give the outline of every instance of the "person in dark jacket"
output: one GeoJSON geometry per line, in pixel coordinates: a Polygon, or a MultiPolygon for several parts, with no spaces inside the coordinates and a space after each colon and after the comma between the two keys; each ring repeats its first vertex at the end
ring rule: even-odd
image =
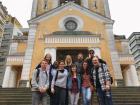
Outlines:
{"type": "Polygon", "coordinates": [[[84,59],[83,58],[83,54],[81,53],[79,53],[77,57],[77,61],[75,63],[77,67],[78,72],[77,70],[78,74],[81,74],[82,64],[84,59]]]}
{"type": "MultiPolygon", "coordinates": [[[[92,69],[94,65],[93,66],[92,60],[95,55],[95,51],[92,49],[90,50],[89,51],[89,55],[86,59],[88,63],[89,67],[89,71],[90,70],[92,69]]],[[[104,60],[99,58],[99,62],[105,64],[106,64],[106,60],[105,62],[104,60]]],[[[90,72],[92,72],[91,70],[90,72]]]]}

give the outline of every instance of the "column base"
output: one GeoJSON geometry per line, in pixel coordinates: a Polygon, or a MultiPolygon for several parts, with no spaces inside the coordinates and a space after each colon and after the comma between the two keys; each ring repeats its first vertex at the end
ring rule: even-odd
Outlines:
{"type": "Polygon", "coordinates": [[[116,85],[117,87],[126,86],[124,84],[124,80],[122,79],[117,79],[116,81],[115,79],[116,85]]]}
{"type": "Polygon", "coordinates": [[[19,85],[19,87],[29,87],[29,80],[20,80],[19,85]]]}

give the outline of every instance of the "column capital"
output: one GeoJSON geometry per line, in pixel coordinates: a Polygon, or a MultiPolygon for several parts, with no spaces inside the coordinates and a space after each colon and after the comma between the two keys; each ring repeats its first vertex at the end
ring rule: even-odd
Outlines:
{"type": "Polygon", "coordinates": [[[113,30],[113,24],[111,23],[105,23],[105,28],[108,29],[113,30]]]}
{"type": "Polygon", "coordinates": [[[30,29],[36,28],[35,29],[37,28],[37,24],[31,23],[29,25],[30,29]]]}

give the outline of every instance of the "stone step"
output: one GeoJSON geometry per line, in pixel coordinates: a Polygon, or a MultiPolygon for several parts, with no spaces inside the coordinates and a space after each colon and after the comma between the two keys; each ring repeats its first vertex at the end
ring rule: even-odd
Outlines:
{"type": "MultiPolygon", "coordinates": [[[[29,88],[4,88],[0,89],[0,105],[31,105],[31,89],[29,88]]],[[[114,105],[140,105],[140,88],[138,87],[112,87],[112,91],[113,101],[114,105]]],[[[96,105],[98,105],[97,97],[95,93],[93,99],[93,104],[96,105]]]]}

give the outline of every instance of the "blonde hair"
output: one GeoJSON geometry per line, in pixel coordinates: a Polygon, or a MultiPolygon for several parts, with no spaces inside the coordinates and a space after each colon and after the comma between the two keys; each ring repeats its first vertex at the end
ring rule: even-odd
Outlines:
{"type": "Polygon", "coordinates": [[[70,55],[66,55],[65,62],[66,67],[67,66],[72,64],[72,57],[70,55]],[[68,65],[68,59],[70,59],[70,63],[68,65]]]}

